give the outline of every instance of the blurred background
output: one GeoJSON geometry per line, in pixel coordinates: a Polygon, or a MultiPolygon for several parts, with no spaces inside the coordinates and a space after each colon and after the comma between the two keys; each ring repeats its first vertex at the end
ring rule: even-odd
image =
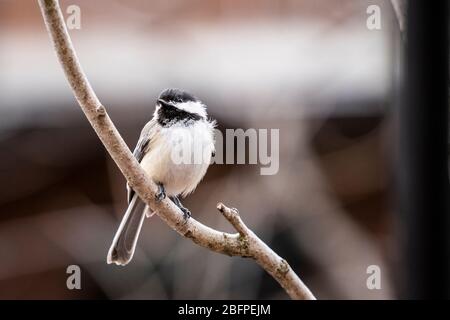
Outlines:
{"type": "MultiPolygon", "coordinates": [[[[279,254],[285,258],[319,299],[390,299],[398,297],[396,284],[399,255],[394,236],[392,176],[393,112],[399,68],[400,31],[390,1],[338,0],[241,0],[65,1],[60,3],[63,10],[73,3],[81,8],[81,28],[70,33],[82,65],[94,89],[130,148],[134,148],[142,127],[152,116],[157,95],[167,87],[185,88],[201,98],[208,106],[209,114],[219,122],[219,129],[233,128],[280,129],[280,169],[277,175],[261,176],[259,165],[212,165],[202,183],[184,202],[198,220],[218,230],[234,231],[214,207],[220,201],[238,208],[247,224],[279,254]],[[378,5],[381,9],[381,30],[369,30],[366,25],[368,5],[378,5]],[[370,264],[381,268],[381,290],[369,290],[366,284],[370,264]]],[[[156,216],[145,221],[134,259],[126,268],[106,264],[107,252],[126,206],[125,180],[100,143],[77,104],[64,76],[46,32],[37,2],[4,0],[0,4],[0,223],[0,299],[284,299],[289,298],[275,281],[251,260],[219,255],[199,247],[175,233],[156,216]],[[82,290],[68,290],[66,268],[74,263],[82,269],[82,290]]]]}

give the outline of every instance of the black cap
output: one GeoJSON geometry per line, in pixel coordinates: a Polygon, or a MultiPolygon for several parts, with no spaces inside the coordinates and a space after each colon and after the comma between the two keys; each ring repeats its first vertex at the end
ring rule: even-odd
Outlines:
{"type": "Polygon", "coordinates": [[[169,88],[171,89],[166,89],[159,94],[158,100],[163,100],[167,102],[169,102],[182,103],[191,101],[194,102],[199,101],[197,98],[188,92],[183,90],[174,88],[169,88]]]}

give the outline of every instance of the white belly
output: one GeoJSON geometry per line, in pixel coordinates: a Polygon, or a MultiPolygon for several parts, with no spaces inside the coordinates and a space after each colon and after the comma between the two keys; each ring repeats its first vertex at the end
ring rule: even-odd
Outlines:
{"type": "Polygon", "coordinates": [[[181,194],[184,196],[193,191],[205,174],[211,160],[211,155],[214,149],[214,141],[212,129],[208,123],[200,122],[188,127],[182,125],[175,127],[161,128],[157,139],[152,140],[149,150],[141,161],[141,165],[149,176],[156,182],[163,183],[167,196],[173,196],[181,194]]]}

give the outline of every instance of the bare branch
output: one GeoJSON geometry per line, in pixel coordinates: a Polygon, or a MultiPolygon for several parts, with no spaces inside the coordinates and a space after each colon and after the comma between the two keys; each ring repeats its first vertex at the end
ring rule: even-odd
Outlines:
{"type": "Polygon", "coordinates": [[[402,37],[406,30],[406,7],[407,5],[405,0],[391,0],[391,4],[395,13],[399,28],[402,35],[402,37]]]}
{"type": "Polygon", "coordinates": [[[162,220],[166,222],[170,227],[181,235],[190,239],[195,243],[212,251],[232,256],[251,257],[280,283],[290,297],[294,299],[316,299],[285,260],[280,257],[272,250],[249,229],[245,226],[236,209],[230,209],[222,204],[218,204],[218,209],[239,233],[231,234],[218,231],[204,225],[192,218],[185,220],[182,213],[176,205],[167,199],[158,202],[154,199],[158,188],[145,173],[132,154],[109,117],[104,106],[100,102],[85,76],[77,57],[65,25],[62,13],[57,0],[38,0],[42,13],[56,52],[67,79],[80,106],[94,130],[130,185],[144,202],[152,208],[162,220]]]}
{"type": "Polygon", "coordinates": [[[226,207],[223,203],[217,203],[217,208],[230,223],[239,233],[240,235],[244,236],[248,236],[249,232],[247,227],[244,223],[240,217],[238,210],[235,208],[230,208],[226,207]]]}

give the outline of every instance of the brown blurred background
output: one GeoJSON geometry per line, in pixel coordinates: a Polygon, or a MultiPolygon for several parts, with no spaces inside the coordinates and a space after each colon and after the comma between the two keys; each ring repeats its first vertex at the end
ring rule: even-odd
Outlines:
{"type": "MultiPolygon", "coordinates": [[[[209,114],[219,122],[219,128],[280,128],[280,171],[274,176],[261,176],[259,165],[212,165],[196,192],[183,201],[198,220],[219,230],[234,231],[215,209],[215,204],[220,201],[238,208],[247,224],[291,265],[319,299],[388,299],[396,297],[394,267],[398,257],[392,237],[391,143],[392,99],[397,72],[399,34],[389,1],[327,0],[241,0],[103,1],[61,1],[62,9],[74,3],[81,7],[81,30],[70,30],[77,53],[94,89],[129,146],[133,149],[143,125],[151,118],[157,94],[167,87],[185,88],[198,96],[208,105],[209,114]],[[366,28],[367,6],[378,4],[382,11],[382,29],[370,31],[366,28]],[[370,265],[379,265],[382,273],[382,290],[368,290],[366,268],[370,265]]],[[[139,299],[232,299],[284,299],[288,297],[272,278],[250,260],[219,255],[203,249],[180,237],[156,217],[145,221],[134,260],[124,268],[106,264],[106,254],[126,206],[125,181],[85,119],[69,88],[53,51],[36,1],[2,0],[0,4],[0,233],[0,299],[82,298],[139,299]],[[66,267],[73,264],[80,265],[82,272],[82,290],[68,290],[66,286],[66,267]]]]}

